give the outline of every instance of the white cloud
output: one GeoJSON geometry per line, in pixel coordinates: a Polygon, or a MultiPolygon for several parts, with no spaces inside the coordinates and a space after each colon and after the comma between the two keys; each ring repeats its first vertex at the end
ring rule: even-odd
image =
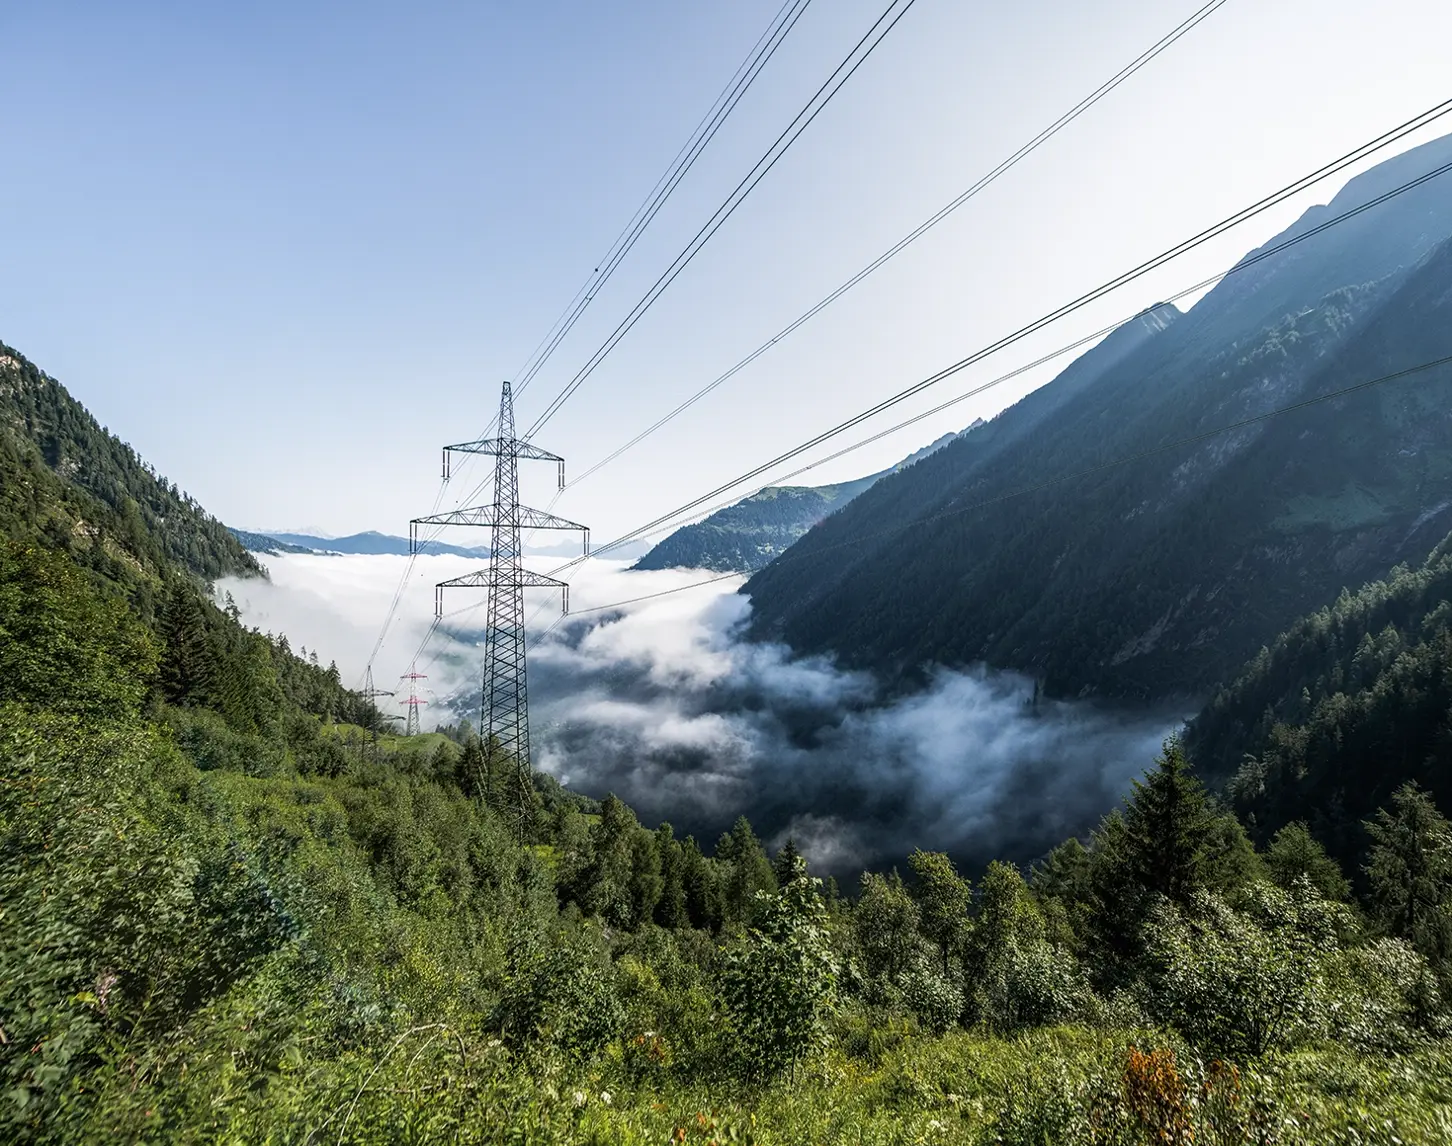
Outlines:
{"type": "MultiPolygon", "coordinates": [[[[751,603],[727,580],[604,612],[569,617],[530,652],[531,713],[537,766],[593,796],[615,790],[649,822],[666,819],[710,842],[740,814],[749,815],[761,835],[778,846],[790,836],[819,867],[846,874],[859,865],[899,861],[913,846],[950,851],[971,864],[1002,853],[1023,861],[1092,824],[1147,765],[1180,714],[1128,715],[1060,701],[1031,706],[1032,682],[1008,673],[938,671],[920,692],[886,699],[868,673],[842,671],[823,658],[795,658],[781,645],[747,643],[740,637],[751,603]]],[[[250,623],[278,630],[339,663],[346,679],[360,678],[403,572],[410,573],[386,642],[375,662],[375,679],[384,687],[406,668],[432,625],[432,584],[478,565],[462,558],[324,557],[291,555],[268,559],[273,583],[226,581],[250,623]]],[[[483,590],[445,600],[447,617],[419,660],[437,702],[430,715],[477,716],[483,590]]],[[[572,602],[578,610],[687,586],[703,577],[699,571],[628,572],[619,562],[592,561],[570,573],[572,602]]],[[[536,635],[556,617],[558,604],[542,598],[529,606],[536,635]]]]}

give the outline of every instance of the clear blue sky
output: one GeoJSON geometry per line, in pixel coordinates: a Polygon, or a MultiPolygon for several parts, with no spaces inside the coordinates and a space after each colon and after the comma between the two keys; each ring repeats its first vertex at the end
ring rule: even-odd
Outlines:
{"type": "MultiPolygon", "coordinates": [[[[0,121],[6,165],[0,184],[0,336],[62,380],[98,417],[227,522],[245,527],[402,530],[437,491],[437,446],[483,429],[503,379],[516,372],[764,28],[780,0],[478,3],[52,3],[0,6],[0,121]]],[[[1452,5],[1432,0],[1230,0],[1224,9],[948,223],[651,443],[569,494],[557,509],[608,534],[633,525],[895,390],[1446,96],[1452,5]]],[[[1198,0],[1024,0],[1013,5],[923,0],[540,440],[583,469],[803,310],[1198,7],[1198,0]]],[[[757,86],[522,404],[525,421],[564,383],[875,17],[883,0],[816,0],[757,86]]],[[[1235,257],[1335,190],[1330,186],[1039,341],[950,384],[948,395],[1166,294],[1235,257]]],[[[868,472],[1046,380],[1042,372],[823,470],[821,481],[868,472]]],[[[552,474],[538,473],[525,492],[543,505],[552,474]]]]}

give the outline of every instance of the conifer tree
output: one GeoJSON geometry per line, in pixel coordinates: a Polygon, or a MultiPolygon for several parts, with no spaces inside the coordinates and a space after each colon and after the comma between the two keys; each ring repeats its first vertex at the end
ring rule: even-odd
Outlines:
{"type": "Polygon", "coordinates": [[[725,909],[730,919],[744,922],[752,919],[755,908],[755,892],[774,893],[777,888],[775,874],[763,848],[746,817],[740,816],[730,831],[719,839],[715,856],[728,864],[724,889],[725,909]]]}
{"type": "Polygon", "coordinates": [[[654,840],[659,860],[661,879],[661,890],[654,912],[655,923],[672,930],[689,926],[690,921],[686,903],[684,859],[682,844],[674,838],[672,825],[664,821],[656,830],[654,840]]]}
{"type": "Polygon", "coordinates": [[[1439,812],[1429,794],[1410,781],[1394,792],[1389,808],[1380,809],[1375,819],[1365,825],[1372,842],[1366,869],[1371,889],[1373,919],[1384,933],[1409,940],[1445,980],[1452,979],[1452,825],[1439,812]]]}
{"type": "Polygon", "coordinates": [[[800,856],[793,839],[789,837],[772,862],[773,873],[779,887],[783,886],[794,878],[800,856]]]}
{"type": "Polygon", "coordinates": [[[718,931],[724,920],[723,896],[715,865],[702,852],[693,836],[687,836],[682,846],[682,881],[688,917],[693,928],[718,931]]]}
{"type": "Polygon", "coordinates": [[[1205,884],[1211,858],[1210,845],[1216,819],[1201,782],[1193,776],[1178,741],[1169,740],[1155,766],[1142,781],[1136,781],[1124,814],[1124,841],[1130,876],[1146,892],[1162,894],[1179,905],[1186,905],[1194,891],[1205,884]]]}

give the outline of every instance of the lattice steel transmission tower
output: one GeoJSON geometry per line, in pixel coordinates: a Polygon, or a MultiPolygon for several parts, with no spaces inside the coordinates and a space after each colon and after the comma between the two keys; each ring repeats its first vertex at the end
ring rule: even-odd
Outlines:
{"type": "Polygon", "coordinates": [[[577,530],[583,533],[584,554],[589,554],[589,527],[519,504],[519,459],[557,462],[559,489],[564,489],[564,459],[516,437],[511,384],[503,383],[498,422],[498,437],[446,446],[443,453],[443,477],[449,478],[452,453],[489,455],[495,457],[494,500],[488,504],[415,519],[410,524],[411,551],[420,549],[418,527],[464,525],[492,529],[489,568],[436,584],[435,614],[442,618],[445,588],[487,588],[487,615],[480,730],[486,769],[477,790],[488,791],[493,777],[505,769],[510,777],[503,795],[522,818],[531,806],[532,798],[523,589],[529,588],[560,589],[563,612],[568,612],[568,583],[523,568],[521,530],[577,530]]]}
{"type": "Polygon", "coordinates": [[[427,702],[418,696],[418,681],[428,679],[425,674],[421,674],[416,671],[416,666],[412,666],[410,672],[403,675],[401,679],[409,681],[410,696],[403,702],[407,707],[406,713],[405,736],[411,737],[420,734],[420,719],[418,711],[420,707],[427,706],[427,702]]]}
{"type": "MultiPolygon", "coordinates": [[[[379,698],[395,696],[395,690],[376,689],[370,663],[366,668],[364,687],[360,695],[371,704],[379,698]]],[[[370,737],[371,754],[375,761],[378,756],[378,743],[379,723],[387,719],[373,704],[373,718],[371,722],[370,737]]],[[[359,754],[361,761],[363,754],[363,741],[360,741],[359,754]]]]}

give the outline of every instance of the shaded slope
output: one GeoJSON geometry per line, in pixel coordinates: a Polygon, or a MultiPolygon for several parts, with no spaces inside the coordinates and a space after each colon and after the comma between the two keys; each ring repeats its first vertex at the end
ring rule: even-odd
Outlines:
{"type": "MultiPolygon", "coordinates": [[[[969,511],[967,507],[1452,351],[1449,254],[1436,245],[1452,233],[1452,200],[1444,176],[1227,280],[1186,316],[1102,369],[1088,370],[1092,353],[969,438],[856,499],[750,582],[758,634],[784,638],[800,651],[834,651],[848,663],[902,673],[928,661],[956,664],[980,660],[1039,673],[1059,693],[1095,692],[1142,698],[1205,690],[1298,615],[1407,556],[1418,560],[1433,542],[1432,521],[1452,494],[1446,376],[1428,376],[1045,490],[969,511]],[[913,530],[901,524],[954,509],[965,509],[913,530]]],[[[1293,232],[1452,156],[1452,143],[1442,139],[1349,183],[1330,208],[1308,213],[1293,232]]]]}
{"type": "Polygon", "coordinates": [[[818,522],[852,500],[888,474],[898,472],[927,457],[982,423],[976,422],[961,433],[944,435],[886,470],[853,481],[821,486],[776,486],[764,489],[699,521],[674,531],[632,566],[639,570],[675,568],[706,568],[721,572],[754,572],[788,548],[818,522]]]}
{"type": "Polygon", "coordinates": [[[1198,770],[1213,781],[1226,782],[1237,809],[1258,838],[1266,838],[1291,820],[1306,820],[1333,852],[1347,859],[1357,857],[1363,843],[1361,823],[1403,783],[1412,779],[1431,791],[1443,808],[1452,803],[1452,547],[1449,537],[1417,569],[1403,566],[1299,620],[1252,660],[1190,724],[1185,742],[1198,770]]]}

